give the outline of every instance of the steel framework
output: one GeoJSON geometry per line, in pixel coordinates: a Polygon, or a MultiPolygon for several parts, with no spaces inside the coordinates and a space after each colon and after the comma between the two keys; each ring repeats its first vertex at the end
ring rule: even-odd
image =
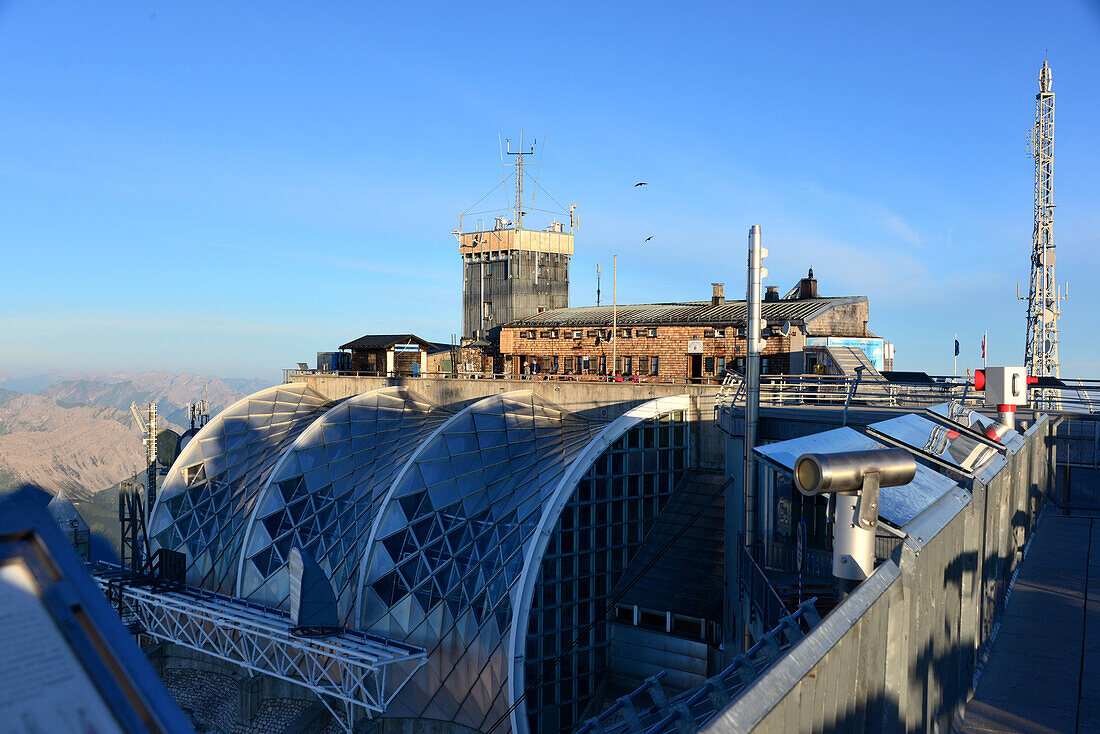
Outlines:
{"type": "MultiPolygon", "coordinates": [[[[1030,375],[1059,377],[1058,326],[1060,302],[1066,295],[1059,294],[1055,276],[1056,251],[1053,236],[1054,205],[1053,200],[1053,146],[1055,94],[1052,90],[1052,77],[1048,62],[1044,61],[1039,80],[1039,92],[1036,96],[1036,121],[1031,133],[1029,150],[1035,161],[1033,246],[1028,304],[1025,363],[1030,375]]],[[[1055,396],[1046,390],[1039,393],[1039,407],[1057,408],[1055,396]]]]}
{"type": "Polygon", "coordinates": [[[345,629],[339,634],[322,638],[298,636],[291,633],[292,622],[286,612],[189,586],[161,590],[129,585],[118,569],[98,567],[93,572],[98,583],[116,603],[123,618],[131,621],[131,628],[159,640],[187,647],[252,671],[310,688],[346,731],[351,733],[357,709],[370,717],[382,712],[426,659],[425,650],[353,629],[345,629]]]}

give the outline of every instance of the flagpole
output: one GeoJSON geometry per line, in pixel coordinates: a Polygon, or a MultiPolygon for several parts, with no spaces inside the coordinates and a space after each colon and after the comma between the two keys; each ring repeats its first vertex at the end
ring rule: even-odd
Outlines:
{"type": "Polygon", "coordinates": [[[958,348],[957,346],[958,342],[956,333],[954,337],[953,352],[954,352],[953,365],[953,376],[958,376],[957,364],[958,348]]]}
{"type": "Polygon", "coordinates": [[[988,335],[988,331],[986,331],[983,336],[983,369],[987,369],[987,364],[988,344],[987,339],[988,335]]]}

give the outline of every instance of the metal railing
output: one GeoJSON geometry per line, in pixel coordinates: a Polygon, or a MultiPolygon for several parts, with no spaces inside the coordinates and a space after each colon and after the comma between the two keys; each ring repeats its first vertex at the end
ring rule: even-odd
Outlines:
{"type": "Polygon", "coordinates": [[[770,629],[779,624],[780,620],[790,613],[786,606],[765,573],[748,548],[739,542],[738,561],[738,575],[742,590],[748,597],[750,610],[756,620],[760,621],[764,629],[770,629]]]}
{"type": "Polygon", "coordinates": [[[700,685],[674,696],[669,696],[662,684],[667,672],[662,671],[648,678],[634,691],[618,699],[597,716],[586,721],[576,734],[669,734],[698,731],[747,689],[774,663],[806,636],[821,620],[814,606],[816,599],[810,599],[798,606],[793,613],[784,616],[747,651],[737,656],[729,666],[700,685]]]}
{"type": "Polygon", "coordinates": [[[515,380],[529,380],[583,382],[615,384],[666,384],[718,386],[722,384],[722,380],[716,377],[686,378],[674,378],[656,375],[645,375],[615,376],[604,374],[566,373],[543,372],[531,374],[523,374],[515,372],[468,372],[434,371],[422,372],[400,371],[353,371],[349,370],[329,371],[310,369],[283,369],[283,384],[289,383],[300,377],[342,377],[405,378],[515,380]]]}
{"type": "MultiPolygon", "coordinates": [[[[984,392],[974,390],[970,378],[954,376],[931,376],[932,382],[893,382],[863,379],[857,376],[817,375],[762,375],[760,403],[770,405],[876,406],[913,408],[928,407],[948,401],[956,401],[976,406],[984,406],[984,392]]],[[[1053,400],[1059,411],[1077,413],[1100,413],[1100,380],[1064,378],[1065,388],[1031,387],[1029,391],[1030,406],[1037,407],[1042,400],[1053,400]]],[[[745,395],[743,379],[738,375],[728,375],[716,399],[715,410],[719,412],[744,403],[745,395]]]]}

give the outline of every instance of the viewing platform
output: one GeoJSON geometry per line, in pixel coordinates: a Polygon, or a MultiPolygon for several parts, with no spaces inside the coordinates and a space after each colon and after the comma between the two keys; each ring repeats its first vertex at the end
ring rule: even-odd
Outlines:
{"type": "Polygon", "coordinates": [[[998,631],[972,700],[968,703],[962,731],[968,734],[991,732],[1100,732],[1100,543],[1098,517],[1064,516],[1051,506],[1041,520],[1019,570],[998,631]]]}

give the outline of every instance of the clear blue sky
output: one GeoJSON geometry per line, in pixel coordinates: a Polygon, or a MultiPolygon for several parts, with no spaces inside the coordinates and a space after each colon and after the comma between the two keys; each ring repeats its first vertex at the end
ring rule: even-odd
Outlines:
{"type": "Polygon", "coordinates": [[[1025,306],[1016,300],[1017,281],[1026,295],[1032,222],[1032,162],[1025,153],[1040,65],[1048,50],[1057,94],[1055,198],[1059,277],[1072,283],[1062,322],[1063,374],[1100,377],[1100,342],[1094,337],[1100,245],[1100,5],[1082,0],[1017,3],[612,3],[467,5],[451,3],[51,3],[0,0],[0,371],[22,374],[55,369],[162,369],[277,379],[279,370],[365,333],[410,332],[439,341],[460,330],[460,264],[452,236],[459,215],[501,179],[497,135],[545,140],[540,180],[559,202],[580,204],[581,221],[572,271],[571,306],[594,302],[595,266],[619,254],[619,299],[623,303],[706,299],[713,281],[726,281],[729,296],[743,294],[746,230],[760,223],[770,253],[768,282],[786,290],[812,264],[824,295],[869,295],[872,330],[897,344],[897,368],[949,372],[954,332],[964,344],[959,370],[978,363],[981,333],[990,330],[990,363],[1022,362],[1025,306]]]}

